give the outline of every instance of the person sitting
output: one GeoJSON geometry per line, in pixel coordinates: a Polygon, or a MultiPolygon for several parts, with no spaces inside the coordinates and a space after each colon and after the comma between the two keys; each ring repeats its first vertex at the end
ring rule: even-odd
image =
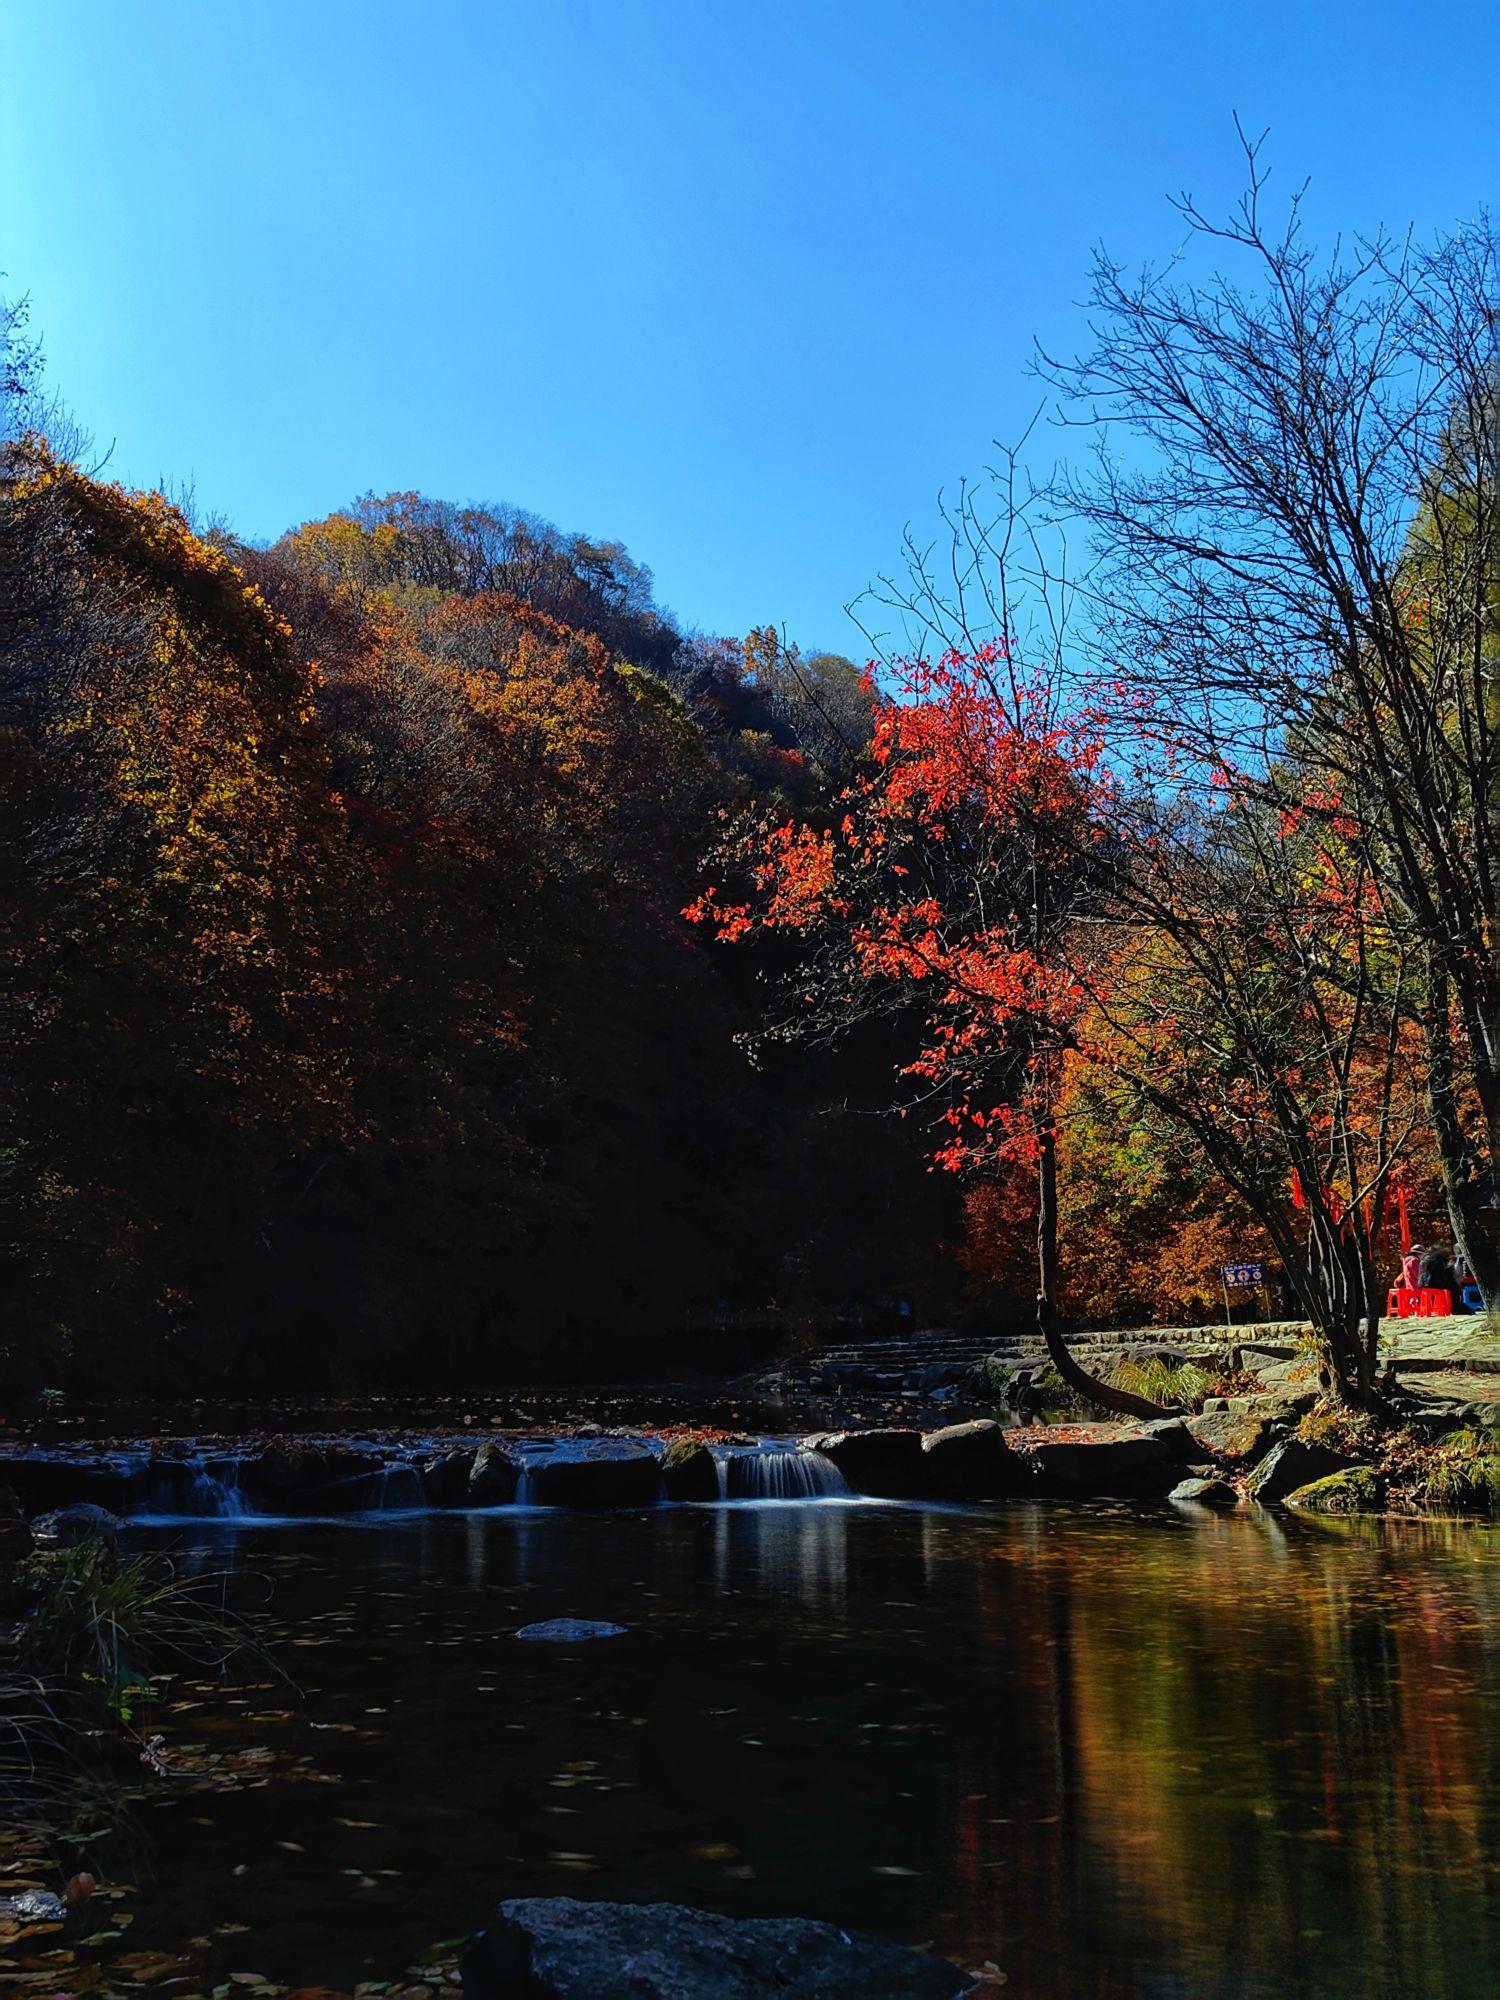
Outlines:
{"type": "Polygon", "coordinates": [[[1419,1289],[1422,1281],[1420,1275],[1422,1260],[1426,1253],[1424,1246],[1414,1243],[1404,1254],[1402,1260],[1402,1284],[1405,1289],[1413,1291],[1419,1289]]]}
{"type": "Polygon", "coordinates": [[[1456,1294],[1460,1289],[1450,1253],[1443,1246],[1433,1246],[1425,1251],[1421,1257],[1419,1270],[1420,1288],[1456,1294]]]}

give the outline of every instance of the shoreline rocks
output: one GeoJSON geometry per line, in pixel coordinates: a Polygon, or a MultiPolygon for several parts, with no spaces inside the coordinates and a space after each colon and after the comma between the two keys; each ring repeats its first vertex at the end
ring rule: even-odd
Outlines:
{"type": "Polygon", "coordinates": [[[1288,1436],[1275,1443],[1250,1476],[1246,1490],[1248,1498],[1263,1506],[1283,1502],[1298,1489],[1336,1474],[1354,1469],[1354,1462],[1330,1447],[1288,1436]]]}
{"type": "MultiPolygon", "coordinates": [[[[74,1515],[79,1533],[90,1509],[102,1522],[160,1517],[253,1523],[259,1516],[314,1519],[496,1509],[522,1503],[559,1508],[641,1508],[658,1502],[855,1497],[901,1501],[1142,1500],[1225,1507],[1246,1472],[1246,1498],[1277,1507],[1316,1482],[1359,1469],[1353,1457],[1301,1438],[1263,1411],[1228,1409],[1186,1418],[1026,1428],[982,1417],[928,1428],[886,1424],[784,1440],[683,1430],[679,1435],[582,1425],[565,1432],[414,1438],[164,1440],[0,1455],[0,1485],[10,1481],[23,1517],[74,1515]]],[[[1368,1482],[1308,1504],[1308,1510],[1375,1511],[1368,1482]]]]}

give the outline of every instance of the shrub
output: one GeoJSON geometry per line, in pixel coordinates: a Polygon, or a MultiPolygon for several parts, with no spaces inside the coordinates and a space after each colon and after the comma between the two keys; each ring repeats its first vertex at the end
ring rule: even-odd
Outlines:
{"type": "Polygon", "coordinates": [[[1466,1430],[1451,1435],[1437,1449],[1418,1496],[1426,1506],[1452,1512],[1500,1514],[1500,1440],[1494,1432],[1466,1430]]]}
{"type": "Polygon", "coordinates": [[[1220,1377],[1191,1362],[1171,1363],[1155,1357],[1139,1361],[1127,1358],[1117,1363],[1110,1377],[1111,1385],[1163,1405],[1198,1410],[1208,1396],[1221,1393],[1220,1377]]]}

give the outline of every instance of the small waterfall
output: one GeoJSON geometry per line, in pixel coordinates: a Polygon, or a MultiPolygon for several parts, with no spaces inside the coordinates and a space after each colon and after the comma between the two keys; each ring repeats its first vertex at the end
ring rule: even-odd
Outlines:
{"type": "Polygon", "coordinates": [[[514,1496],[514,1505],[528,1507],[537,1505],[534,1477],[529,1468],[523,1467],[518,1476],[517,1484],[514,1496]]]}
{"type": "Polygon", "coordinates": [[[193,1514],[216,1518],[241,1518],[250,1511],[239,1485],[239,1461],[221,1462],[220,1468],[212,1471],[203,1459],[190,1462],[191,1480],[188,1511],[193,1514]]]}
{"type": "Polygon", "coordinates": [[[729,1477],[728,1458],[722,1449],[712,1453],[718,1482],[718,1499],[722,1501],[729,1499],[729,1477]]]}
{"type": "Polygon", "coordinates": [[[845,1495],[849,1491],[843,1477],[834,1464],[820,1453],[795,1447],[768,1447],[734,1455],[727,1465],[727,1498],[737,1499],[782,1500],[806,1501],[845,1495]]]}
{"type": "Polygon", "coordinates": [[[421,1510],[427,1505],[421,1477],[415,1466],[404,1460],[395,1460],[385,1466],[379,1477],[379,1481],[372,1504],[372,1512],[400,1512],[421,1510]]]}

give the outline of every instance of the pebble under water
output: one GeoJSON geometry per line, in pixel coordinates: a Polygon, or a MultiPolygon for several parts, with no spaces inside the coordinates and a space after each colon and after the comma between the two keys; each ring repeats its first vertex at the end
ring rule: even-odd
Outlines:
{"type": "Polygon", "coordinates": [[[229,1597],[255,1610],[287,1685],[265,1674],[225,1699],[182,1678],[157,1717],[169,1754],[197,1758],[209,1781],[184,1795],[168,1780],[138,1807],[129,1952],[192,1953],[197,1991],[249,1964],[269,1981],[351,1992],[359,1981],[393,1980],[516,1894],[680,1901],[736,1914],[808,1914],[935,1948],[1030,2000],[1479,1997],[1496,1991],[1500,1772],[1500,1538],[1466,1523],[1303,1520],[1257,1512],[1191,1519],[1165,1506],[946,1508],[823,1501],[568,1514],[520,1509],[247,1530],[232,1519],[130,1531],[130,1546],[179,1550],[183,1569],[227,1572],[229,1597]],[[608,1644],[525,1644],[517,1631],[559,1618],[625,1626],[608,1644]]]}

